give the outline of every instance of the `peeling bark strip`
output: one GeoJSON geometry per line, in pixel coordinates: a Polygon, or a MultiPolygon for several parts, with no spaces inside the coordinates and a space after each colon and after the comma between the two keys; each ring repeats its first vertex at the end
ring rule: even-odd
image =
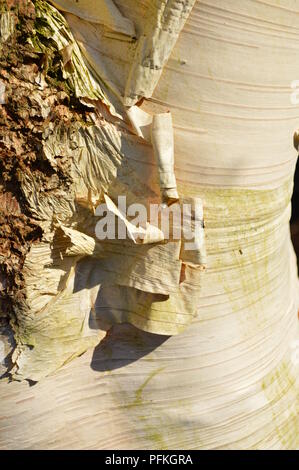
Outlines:
{"type": "Polygon", "coordinates": [[[135,36],[135,30],[133,22],[123,16],[112,0],[104,0],[93,2],[92,3],[88,0],[80,0],[80,2],[72,0],[50,0],[57,8],[63,11],[67,11],[84,19],[99,24],[101,24],[112,30],[128,36],[135,36]]]}
{"type": "Polygon", "coordinates": [[[157,161],[162,201],[169,205],[179,199],[174,171],[174,154],[173,131],[171,113],[165,113],[163,114],[156,114],[153,118],[151,138],[153,146],[155,157],[157,161]]]}
{"type": "Polygon", "coordinates": [[[135,104],[143,97],[150,98],[154,90],[161,75],[164,66],[167,61],[174,46],[196,0],[154,0],[150,5],[145,22],[144,28],[141,35],[138,40],[135,56],[128,78],[125,90],[124,103],[127,107],[135,104]]]}

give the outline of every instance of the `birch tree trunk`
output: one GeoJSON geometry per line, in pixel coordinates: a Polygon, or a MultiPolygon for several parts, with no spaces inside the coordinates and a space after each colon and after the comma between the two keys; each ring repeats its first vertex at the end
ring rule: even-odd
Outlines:
{"type": "Polygon", "coordinates": [[[243,1],[146,0],[56,1],[5,1],[1,2],[0,39],[0,89],[1,109],[0,210],[1,224],[0,271],[3,378],[0,384],[1,448],[187,449],[299,449],[298,388],[298,284],[296,258],[291,241],[289,225],[296,153],[292,140],[299,123],[298,107],[291,99],[293,82],[299,79],[297,0],[243,1]],[[96,236],[96,207],[103,200],[113,209],[119,195],[125,195],[128,203],[144,204],[203,201],[206,255],[202,244],[186,256],[184,241],[154,239],[149,224],[145,229],[151,243],[139,243],[138,239],[100,241],[96,236]]]}

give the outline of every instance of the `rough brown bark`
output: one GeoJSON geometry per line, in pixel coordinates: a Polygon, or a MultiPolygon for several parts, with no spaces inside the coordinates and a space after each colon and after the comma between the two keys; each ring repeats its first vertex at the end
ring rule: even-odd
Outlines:
{"type": "Polygon", "coordinates": [[[0,12],[12,12],[15,24],[13,33],[1,43],[0,66],[0,79],[5,88],[4,104],[0,106],[0,321],[1,333],[9,338],[12,345],[12,335],[9,324],[13,326],[17,321],[16,312],[26,300],[24,290],[24,280],[22,272],[25,258],[32,244],[41,240],[43,230],[38,215],[33,213],[22,189],[22,183],[26,175],[45,197],[55,195],[55,192],[67,191],[71,181],[68,162],[62,156],[57,158],[54,167],[45,156],[42,145],[43,133],[51,126],[68,126],[76,121],[85,122],[89,111],[75,97],[62,78],[59,63],[62,57],[58,50],[49,49],[47,54],[39,52],[30,45],[28,41],[40,25],[36,17],[34,1],[26,0],[1,0],[0,12]],[[41,86],[41,78],[46,81],[46,86],[41,86]],[[45,102],[48,108],[45,116],[45,102]]]}

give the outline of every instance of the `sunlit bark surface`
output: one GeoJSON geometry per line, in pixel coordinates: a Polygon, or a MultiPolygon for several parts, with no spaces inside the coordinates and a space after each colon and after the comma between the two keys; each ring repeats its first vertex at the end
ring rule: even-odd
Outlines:
{"type": "Polygon", "coordinates": [[[0,331],[7,357],[10,375],[21,383],[4,377],[0,383],[0,444],[1,448],[230,449],[299,449],[298,279],[296,261],[289,230],[293,176],[297,155],[293,147],[293,135],[299,122],[298,106],[291,103],[292,81],[299,79],[297,5],[296,0],[265,1],[243,0],[169,1],[169,10],[162,10],[162,2],[114,0],[113,22],[100,11],[69,7],[72,1],[53,1],[64,17],[45,2],[21,2],[21,8],[9,10],[20,26],[14,29],[6,9],[1,18],[1,80],[6,88],[6,102],[1,107],[1,282],[3,321],[0,331]],[[134,246],[129,243],[104,247],[95,240],[93,210],[103,193],[115,200],[119,194],[126,194],[130,202],[148,203],[161,200],[153,147],[128,110],[134,106],[151,116],[170,111],[173,121],[175,173],[179,198],[202,198],[204,209],[207,264],[205,271],[180,259],[174,243],[134,246]],[[49,35],[46,17],[61,33],[49,35]],[[166,29],[160,31],[153,20],[157,15],[166,29]],[[152,60],[138,62],[144,50],[152,60]],[[39,382],[30,387],[25,379],[39,382]],[[153,56],[148,44],[155,44],[153,56]]]}

